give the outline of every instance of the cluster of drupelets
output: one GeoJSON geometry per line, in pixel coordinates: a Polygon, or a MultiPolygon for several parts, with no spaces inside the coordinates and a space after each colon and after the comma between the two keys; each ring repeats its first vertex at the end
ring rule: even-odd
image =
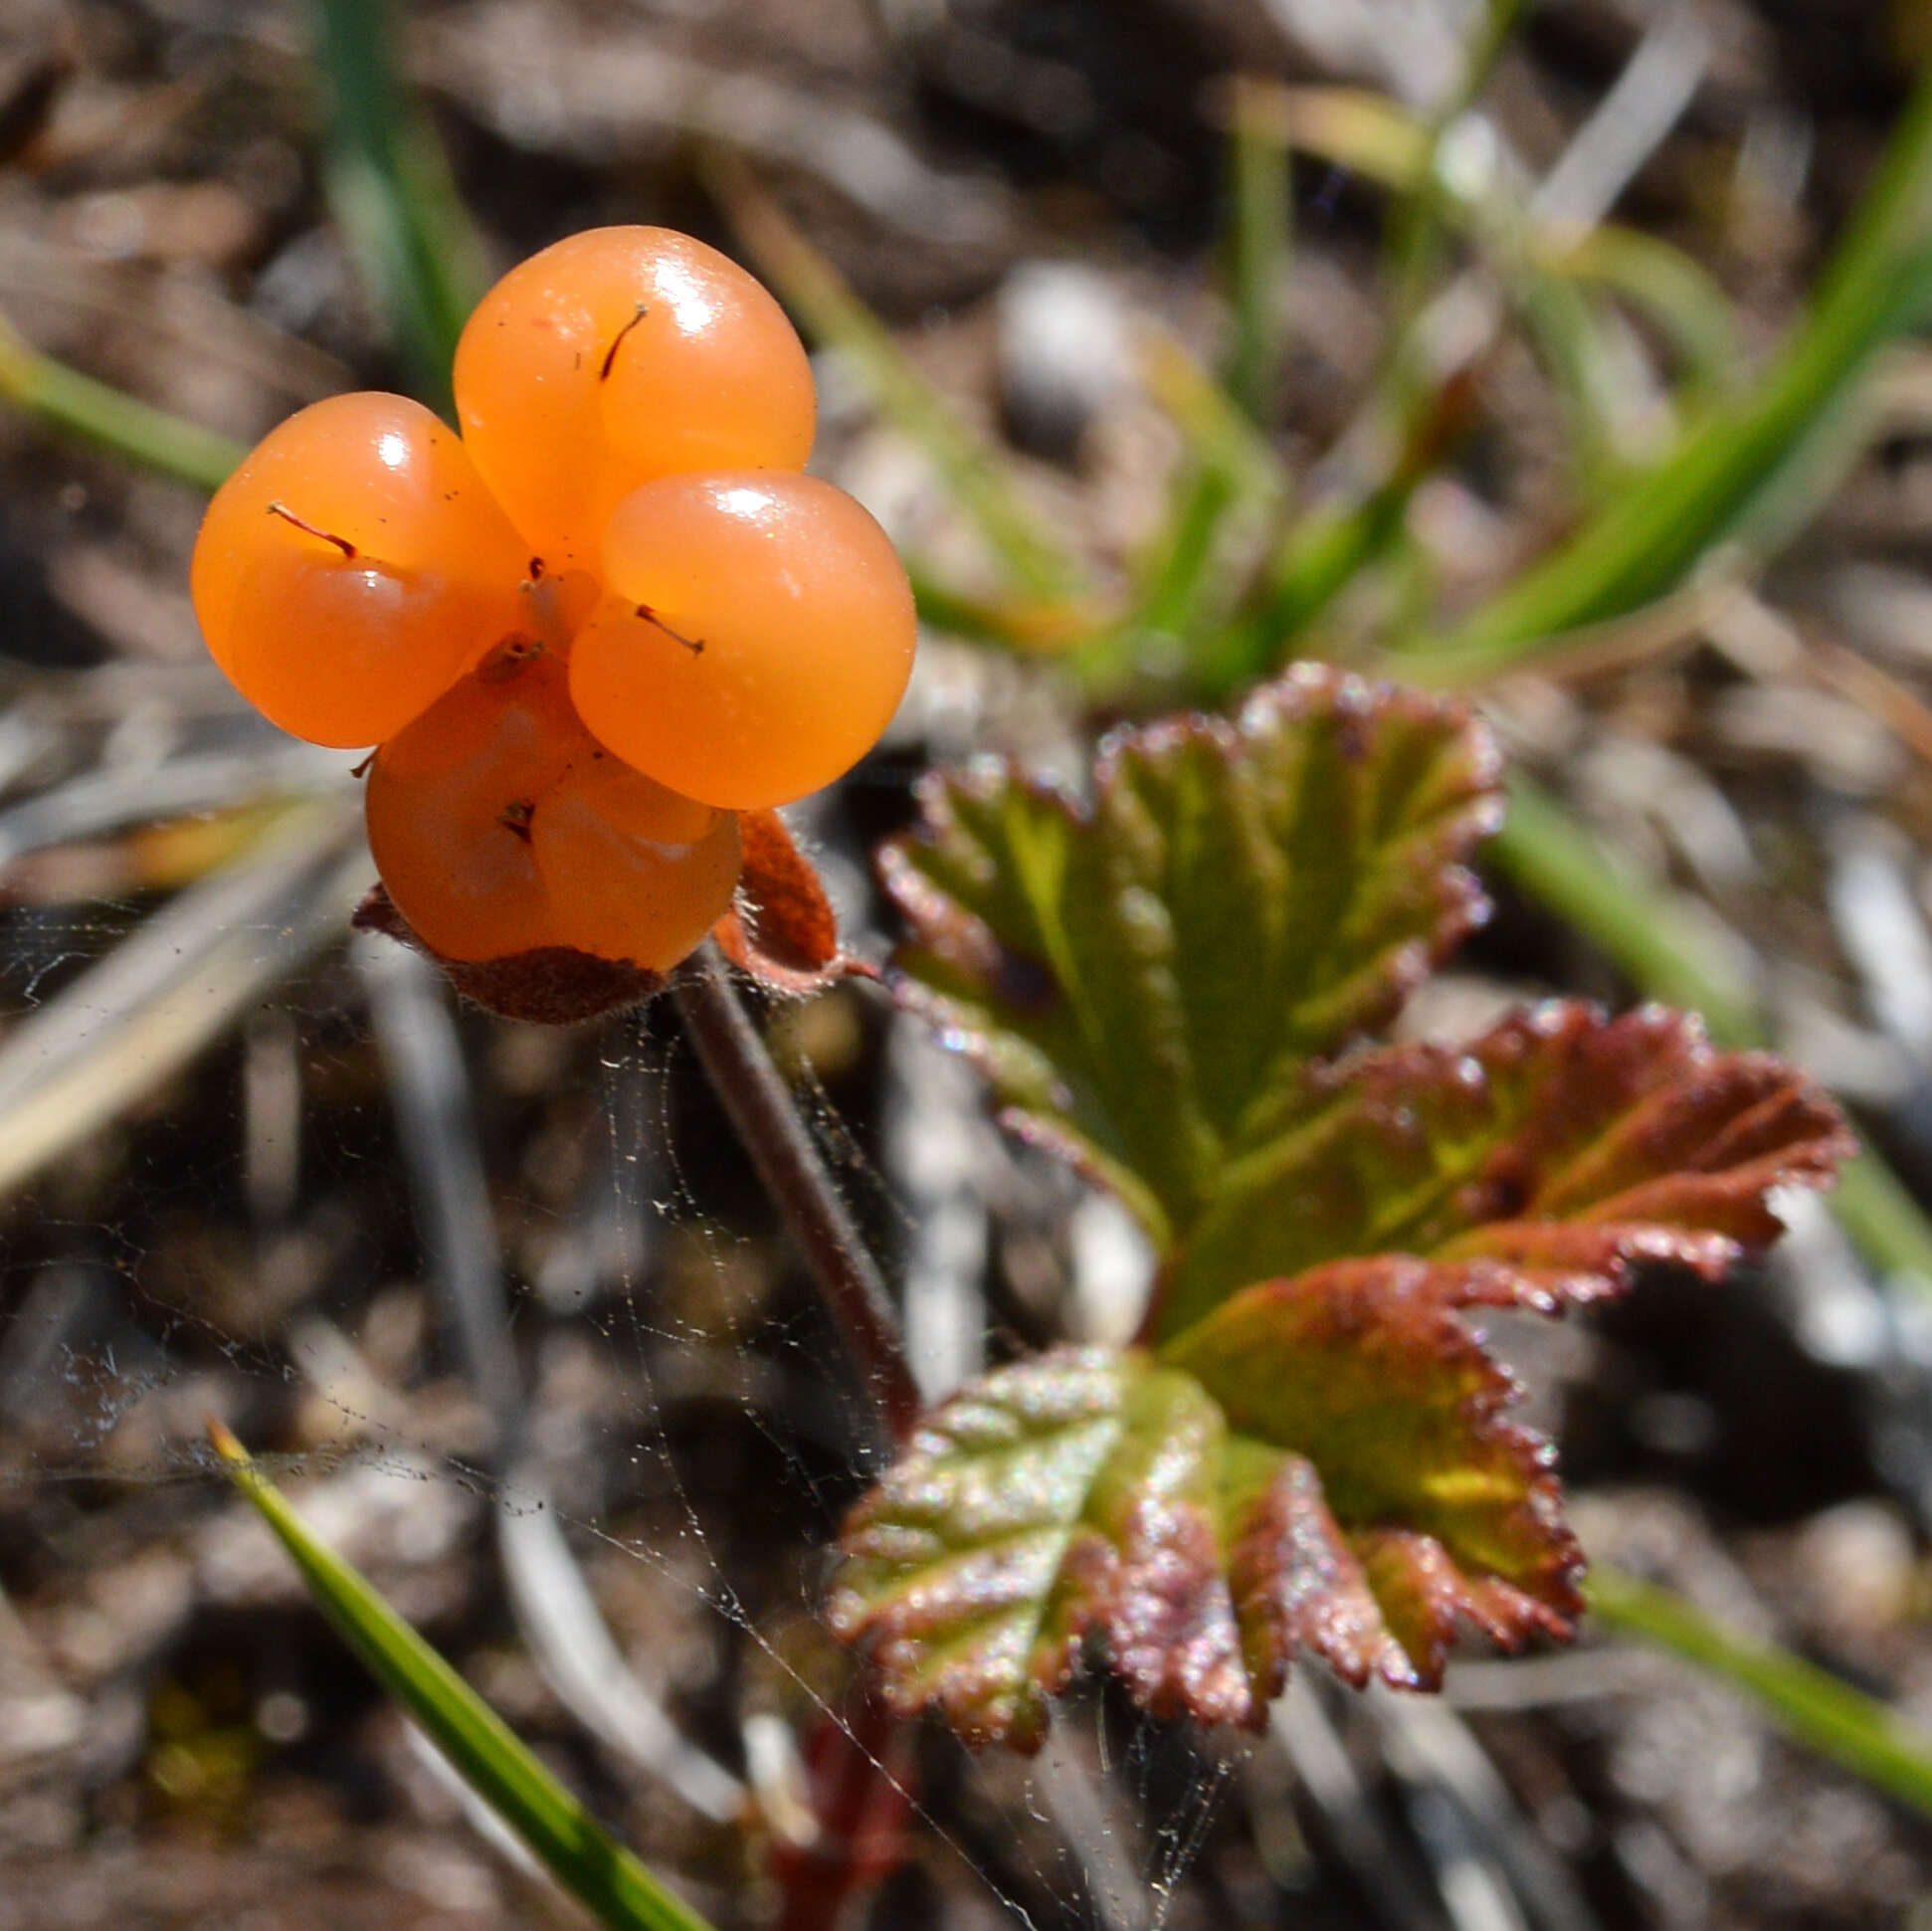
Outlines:
{"type": "Polygon", "coordinates": [[[815,400],[807,356],[779,306],[752,278],[709,247],[669,231],[638,227],[587,231],[537,254],[496,284],[465,326],[454,369],[461,438],[419,404],[381,393],[344,394],[300,411],[255,449],[210,504],[193,559],[193,597],[211,654],[245,696],[283,729],[325,746],[374,747],[365,802],[370,846],[394,904],[428,947],[453,961],[488,960],[555,945],[664,972],[692,950],[730,902],[739,871],[739,812],[786,804],[835,780],[872,747],[910,676],[915,621],[907,580],[883,532],[849,495],[801,472],[814,440],[815,400]]]}

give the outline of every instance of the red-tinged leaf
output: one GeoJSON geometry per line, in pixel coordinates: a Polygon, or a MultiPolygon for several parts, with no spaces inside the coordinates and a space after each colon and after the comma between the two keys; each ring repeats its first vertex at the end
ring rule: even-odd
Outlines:
{"type": "Polygon", "coordinates": [[[1237,723],[1192,716],[1117,736],[1102,758],[1087,811],[998,765],[922,787],[923,830],[881,853],[881,875],[910,927],[898,992],[987,1065],[1014,1126],[1079,1161],[1117,1190],[1162,1245],[1197,1217],[1254,1114],[1278,1106],[1308,1058],[1331,1054],[1388,1017],[1435,963],[1486,910],[1462,860],[1497,820],[1496,762],[1487,737],[1459,706],[1308,665],[1255,695],[1237,723]]]}
{"type": "Polygon", "coordinates": [[[1287,1659],[1300,1650],[1321,1658],[1343,1679],[1360,1688],[1373,1676],[1400,1683],[1410,1666],[1406,1652],[1391,1631],[1360,1559],[1328,1505],[1315,1466],[1303,1455],[1285,1454],[1239,1527],[1229,1552],[1230,1587],[1244,1638],[1244,1655],[1252,1680],[1270,1696],[1284,1684],[1287,1659]]]}
{"type": "Polygon", "coordinates": [[[1536,1634],[1567,1641],[1574,1632],[1576,1570],[1551,1583],[1548,1603],[1493,1577],[1465,1575],[1438,1540],[1413,1531],[1374,1528],[1346,1534],[1326,1503],[1314,1465],[1302,1456],[1287,1455],[1276,1478],[1247,1517],[1230,1561],[1230,1577],[1255,1680],[1280,1689],[1288,1659],[1299,1650],[1317,1657],[1358,1689],[1375,1677],[1400,1688],[1432,1689],[1440,1685],[1449,1645],[1465,1624],[1513,1653],[1536,1634]]]}
{"type": "Polygon", "coordinates": [[[884,1479],[852,1511],[841,1542],[846,1557],[828,1615],[847,1640],[870,1639],[885,1697],[902,1714],[934,1707],[965,1739],[1035,1748],[1045,1731],[1048,1698],[1068,1681],[1088,1631],[1102,1634],[1150,1706],[1220,1718],[1252,1715],[1232,1611],[1216,1577],[1222,1419],[1196,1384],[1144,1355],[1063,1349],[985,1377],[927,1419],[884,1479]]]}
{"type": "Polygon", "coordinates": [[[965,1739],[1033,1749],[1089,1637],[1145,1709],[1258,1727],[1297,1647],[1321,1656],[1349,1680],[1433,1686],[1455,1629],[1464,1622],[1512,1649],[1537,1631],[1567,1637],[1575,1610],[1576,1549],[1558,1517],[1545,1445],[1500,1418],[1513,1386],[1440,1303],[1407,1294],[1403,1275],[1368,1271],[1299,1293],[1276,1282],[1225,1310],[1228,1326],[1192,1338],[1203,1368],[1224,1377],[1240,1412],[1226,1411],[1194,1373],[1146,1354],[1060,1350],[987,1376],[936,1412],[847,1522],[830,1620],[845,1639],[869,1641],[887,1700],[904,1714],[936,1709],[965,1739]],[[1388,1525],[1384,1513],[1412,1505],[1434,1532],[1388,1525]],[[1253,1375],[1230,1371],[1236,1343],[1253,1349],[1253,1375]],[[1333,1456],[1338,1501],[1324,1494],[1322,1455],[1333,1456]]]}
{"type": "Polygon", "coordinates": [[[1385,1658],[1378,1668],[1394,1686],[1433,1690],[1440,1687],[1450,1646],[1466,1626],[1508,1652],[1518,1652],[1535,1633],[1567,1641],[1575,1632],[1573,1619],[1583,1606],[1574,1586],[1582,1567],[1580,1559],[1571,1572],[1563,1606],[1557,1608],[1498,1578],[1465,1572],[1436,1539],[1406,1529],[1369,1530],[1356,1538],[1356,1548],[1395,1644],[1406,1658],[1405,1673],[1392,1673],[1385,1658]]]}
{"type": "MultiPolygon", "coordinates": [[[[1330,1263],[1292,1280],[1265,1281],[1243,1290],[1161,1352],[1162,1361],[1197,1378],[1238,1434],[1294,1452],[1313,1464],[1335,1518],[1351,1531],[1396,1526],[1433,1538],[1473,1575],[1494,1578],[1567,1615],[1579,1607],[1572,1584],[1579,1553],[1561,1519],[1552,1450],[1544,1441],[1504,1418],[1516,1386],[1446,1302],[1427,1262],[1388,1256],[1330,1263]]],[[[1367,1583],[1381,1602],[1376,1569],[1370,1564],[1367,1583]]]]}
{"type": "Polygon", "coordinates": [[[1513,1650],[1538,1634],[1565,1639],[1579,1610],[1579,1551],[1562,1518],[1552,1448],[1507,1417],[1516,1386],[1461,1317],[1483,1304],[1557,1311],[1619,1289],[1639,1262],[1669,1261],[1714,1277],[1776,1235],[1775,1189],[1828,1183],[1852,1142],[1832,1102],[1773,1058],[1713,1053],[1694,1020],[1650,1009],[1617,1019],[1562,1001],[1514,1016],[1469,1046],[1361,1049],[1360,1038],[1481,911],[1459,862],[1492,819],[1493,773],[1485,744],[1459,715],[1322,672],[1302,672],[1256,700],[1237,726],[1189,718],[1123,736],[1101,760],[1087,811],[998,769],[926,790],[924,832],[885,851],[883,876],[911,926],[900,996],[982,1058],[1014,1124],[1115,1187],[1162,1246],[1165,1267],[1143,1350],[1112,1358],[1064,1351],[989,1377],[935,1415],[848,1523],[835,1626],[871,1642],[895,1707],[939,1709],[968,1738],[1031,1745],[1088,1639],[1148,1710],[1257,1723],[1297,1649],[1317,1655],[1347,1680],[1433,1688],[1463,1631],[1513,1650]]]}
{"type": "MultiPolygon", "coordinates": [[[[815,868],[799,850],[776,812],[740,813],[743,859],[736,904],[715,924],[712,935],[730,962],[772,992],[795,997],[817,992],[846,975],[871,975],[873,969],[843,951],[833,911],[815,868]]],[[[665,988],[666,977],[624,961],[611,961],[564,946],[540,948],[485,961],[452,961],[425,944],[378,883],[357,909],[352,922],[357,929],[377,931],[414,947],[437,961],[460,995],[500,1016],[539,1024],[569,1025],[641,1003],[665,988]]]]}
{"type": "Polygon", "coordinates": [[[1554,1002],[1510,1018],[1466,1048],[1404,1045],[1310,1071],[1230,1163],[1214,1202],[1183,1242],[1168,1270],[1154,1326],[1161,1337],[1177,1337],[1248,1281],[1294,1275],[1344,1257],[1393,1253],[1430,1259],[1431,1291],[1452,1304],[1517,1304],[1548,1312],[1618,1290],[1639,1261],[1670,1261],[1714,1278],[1780,1232],[1766,1196],[1781,1185],[1824,1186],[1854,1145],[1833,1102],[1784,1063],[1764,1054],[1715,1054],[1694,1019],[1650,1007],[1611,1021],[1583,1004],[1554,1002]]]}

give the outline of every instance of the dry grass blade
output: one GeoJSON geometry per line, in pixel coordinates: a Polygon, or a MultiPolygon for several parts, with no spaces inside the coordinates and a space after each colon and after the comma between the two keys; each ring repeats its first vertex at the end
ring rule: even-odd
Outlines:
{"type": "Polygon", "coordinates": [[[1295,1673],[1286,1695],[1275,1702],[1270,1717],[1270,1737],[1288,1761],[1303,1792],[1319,1814],[1339,1853],[1368,1899],[1375,1922],[1402,1930],[1441,1923],[1437,1897],[1426,1891],[1397,1845],[1378,1808],[1371,1802],[1351,1754],[1322,1705],[1321,1689],[1312,1671],[1295,1673]]]}
{"type": "Polygon", "coordinates": [[[758,72],[711,65],[654,44],[628,24],[616,33],[558,13],[537,14],[512,0],[487,1],[422,22],[416,33],[414,69],[427,85],[460,97],[498,131],[526,146],[601,160],[614,149],[644,149],[669,134],[729,143],[735,150],[816,176],[876,218],[926,246],[984,248],[997,245],[1010,222],[1005,197],[985,182],[937,173],[884,122],[758,72]]]}
{"type": "Polygon", "coordinates": [[[330,798],[290,806],[248,853],[177,896],[109,955],[43,1007],[19,1022],[0,1045],[0,1112],[9,1127],[0,1145],[0,1196],[101,1127],[184,1064],[268,990],[337,935],[367,884],[369,866],[351,800],[330,798]]]}
{"type": "Polygon", "coordinates": [[[358,942],[356,958],[370,995],[375,1032],[391,1083],[414,1194],[438,1282],[474,1388],[489,1413],[504,1479],[496,1510],[497,1544],[518,1626],[546,1682],[570,1711],[605,1744],[658,1777],[702,1815],[721,1824],[741,1814],[746,1794],[740,1780],[681,1735],[655,1696],[631,1669],[606,1626],[565,1538],[541,1470],[524,1459],[525,1413],[521,1374],[509,1340],[510,1312],[462,1047],[439,973],[412,949],[373,936],[358,942]]]}
{"type": "Polygon", "coordinates": [[[417,1218],[472,1388],[488,1413],[497,1462],[513,1461],[520,1448],[522,1395],[520,1371],[510,1344],[507,1300],[462,1048],[435,968],[411,949],[370,936],[358,940],[354,957],[368,993],[373,1029],[390,1086],[417,1218]]]}
{"type": "Polygon", "coordinates": [[[962,421],[821,252],[799,232],[735,157],[717,153],[708,164],[709,182],[762,274],[797,314],[809,338],[841,350],[869,392],[877,408],[922,450],[1018,593],[1045,601],[1073,599],[1080,588],[1078,566],[1045,528],[1038,513],[1021,495],[998,456],[962,421]]]}
{"type": "Polygon", "coordinates": [[[157,767],[90,772],[0,812],[0,870],[29,853],[70,842],[97,838],[127,826],[237,808],[252,800],[341,789],[343,754],[282,740],[255,753],[204,753],[172,759],[157,767]]]}
{"type": "Polygon", "coordinates": [[[1696,95],[1712,56],[1710,37],[1692,5],[1678,4],[1653,21],[1613,88],[1605,96],[1532,197],[1531,212],[1539,219],[1577,231],[1588,231],[1600,223],[1696,95]]]}
{"type": "Polygon", "coordinates": [[[1541,1833],[1525,1818],[1494,1762],[1448,1698],[1428,1699],[1375,1693],[1367,1700],[1384,1736],[1385,1754],[1408,1782],[1428,1784],[1455,1805],[1507,1878],[1516,1899],[1540,1931],[1596,1931],[1599,1921],[1564,1863],[1541,1833]]]}
{"type": "Polygon", "coordinates": [[[1125,1821],[1108,1800],[1111,1795],[1062,1739],[1057,1737],[1035,1766],[1034,1781],[1039,1797],[1085,1874],[1088,1901],[1096,1931],[1158,1931],[1159,1924],[1131,1851],[1125,1821]]]}

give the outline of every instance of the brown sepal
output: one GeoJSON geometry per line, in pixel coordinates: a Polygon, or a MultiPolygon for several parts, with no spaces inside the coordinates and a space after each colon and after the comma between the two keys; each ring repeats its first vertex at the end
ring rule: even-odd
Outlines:
{"type": "Polygon", "coordinates": [[[608,961],[569,947],[543,947],[487,961],[458,961],[442,956],[419,937],[380,883],[369,892],[351,918],[354,929],[381,932],[433,958],[461,996],[501,1017],[543,1025],[571,1025],[644,1002],[666,985],[665,977],[624,962],[608,961]]]}
{"type": "Polygon", "coordinates": [[[843,950],[834,912],[815,867],[796,845],[782,818],[772,810],[739,813],[743,860],[737,902],[717,923],[712,934],[728,959],[773,994],[810,995],[847,976],[876,977],[874,969],[843,950]]]}

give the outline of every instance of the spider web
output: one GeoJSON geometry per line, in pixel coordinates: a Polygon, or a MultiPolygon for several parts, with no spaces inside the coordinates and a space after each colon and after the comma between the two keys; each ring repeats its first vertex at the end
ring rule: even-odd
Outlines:
{"type": "MultiPolygon", "coordinates": [[[[348,1747],[363,1719],[406,1733],[345,1670],[280,1558],[211,1470],[202,1431],[218,1415],[261,1453],[315,1528],[359,1565],[723,1928],[770,1914],[717,1841],[749,1790],[779,1838],[812,1836],[809,1758],[837,1746],[871,1765],[874,1806],[903,1806],[902,1859],[883,1893],[882,1918],[1145,1931],[1213,1909],[1192,1879],[1246,1747],[1153,1724],[1098,1690],[1070,1697],[1049,1752],[1031,1764],[881,1727],[818,1620],[836,1521],[878,1465],[873,1408],[707,1090],[668,1004],[560,1033],[460,1012],[431,967],[383,939],[344,940],[344,914],[366,867],[337,760],[272,778],[273,808],[218,809],[174,876],[138,812],[76,809],[76,789],[101,775],[81,757],[74,775],[10,808],[43,810],[22,895],[0,925],[0,1091],[10,1128],[0,1305],[0,1701],[17,1681],[69,1710],[73,1732],[32,1761],[47,1788],[73,1793],[110,1691],[136,1715],[93,1783],[138,1790],[149,1822],[247,1813],[216,1767],[225,1739],[269,1787],[304,1776],[314,1747],[348,1747]]],[[[1000,1144],[968,1075],[864,991],[773,1014],[773,1040],[827,1163],[891,1274],[904,1278],[915,1356],[935,1396],[1025,1328],[1090,1328],[1093,1263],[1082,1258],[1078,1195],[1060,1172],[1000,1144]]],[[[860,843],[837,824],[813,828],[862,927],[860,843]]],[[[0,855],[21,822],[0,805],[0,855]]]]}

